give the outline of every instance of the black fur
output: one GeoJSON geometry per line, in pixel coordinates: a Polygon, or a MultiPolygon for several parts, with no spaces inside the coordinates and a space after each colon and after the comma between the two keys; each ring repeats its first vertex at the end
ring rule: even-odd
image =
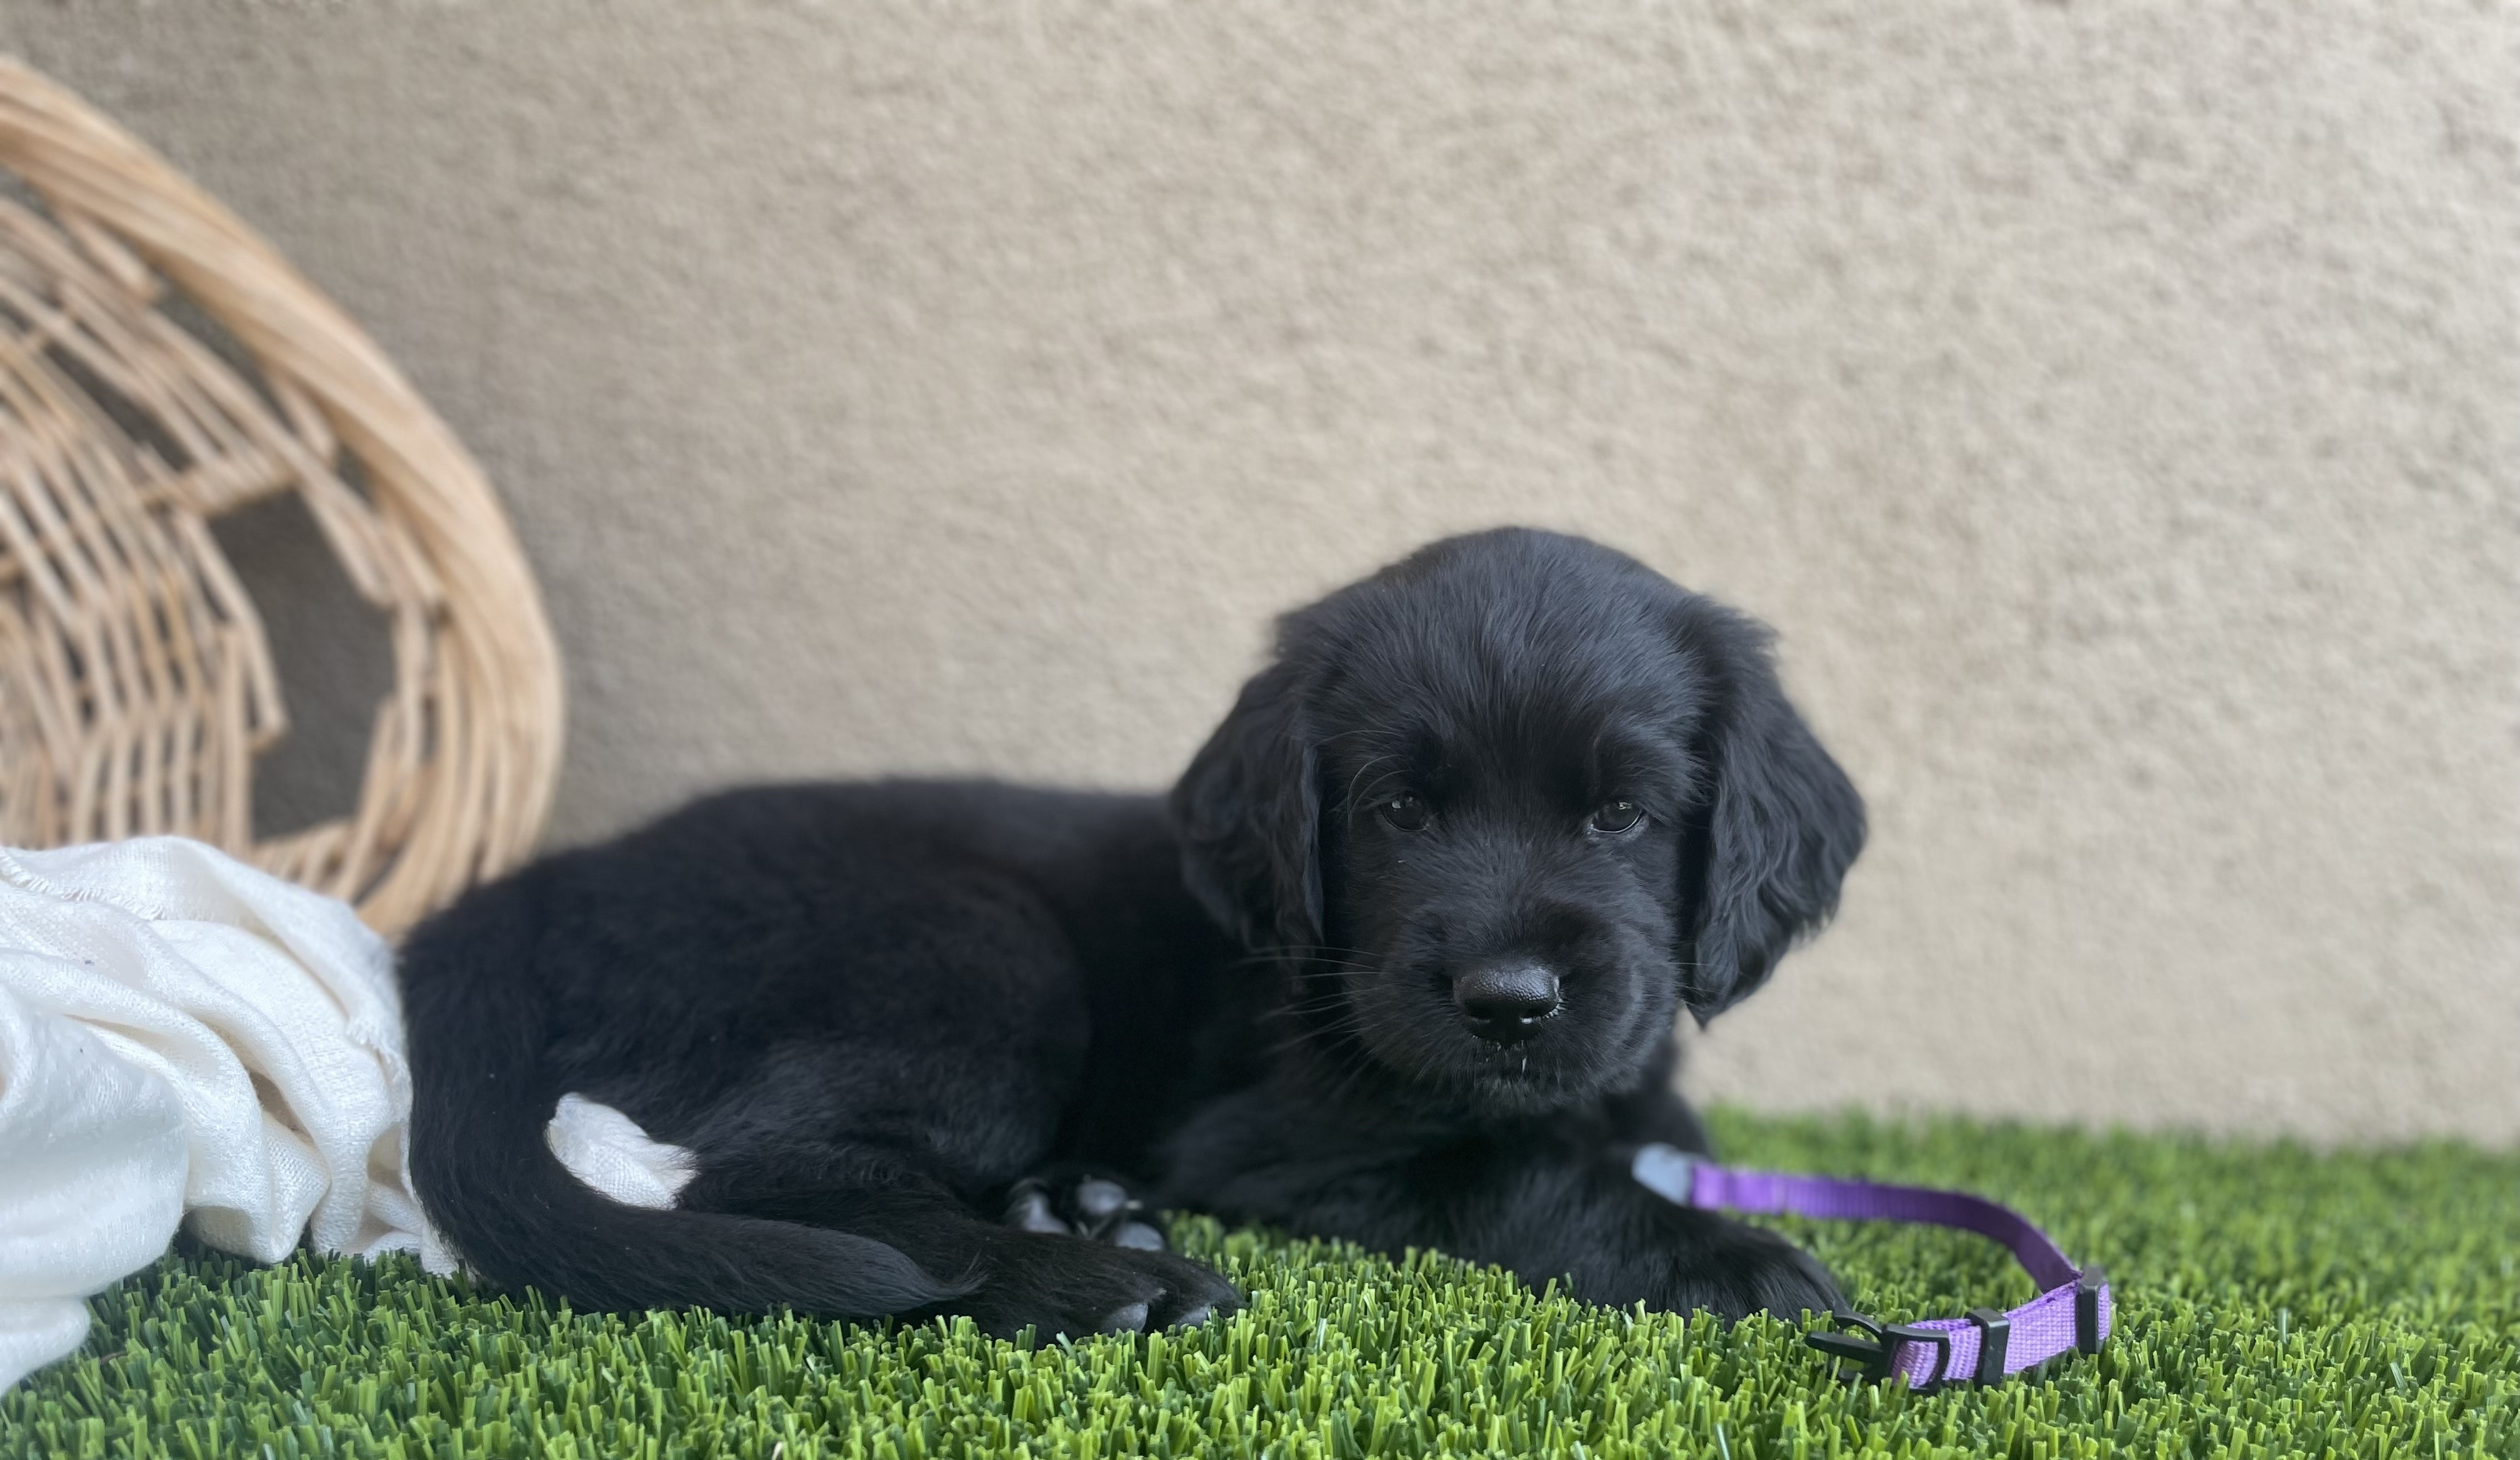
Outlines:
{"type": "Polygon", "coordinates": [[[1282,621],[1276,661],[1253,680],[1167,800],[978,784],[890,783],[762,788],[716,797],[608,845],[561,854],[472,894],[415,934],[402,960],[415,1089],[412,1169],[427,1209],[477,1269],[598,1308],[787,1306],[839,1316],[970,1312],[992,1331],[1088,1332],[1192,1322],[1236,1300],[1213,1272],[1172,1255],[1070,1233],[1146,1229],[1112,1216],[1064,1230],[1055,1213],[1113,1209],[1095,1174],[1123,1177],[1154,1201],[1380,1248],[1435,1247],[1605,1302],[1737,1313],[1833,1305],[1829,1275],[1763,1230],[1669,1205],[1627,1178],[1629,1154],[1653,1139],[1703,1151],[1700,1127],[1671,1089],[1678,1012],[1705,1020],[1763,982],[1791,940],[1826,917],[1865,834],[1861,800],[1780,694],[1758,627],[1602,547],[1557,534],[1505,530],[1447,540],[1282,621]],[[699,1174],[668,1212],[621,1208],[575,1182],[546,1150],[540,1129],[566,1091],[608,1103],[698,1157],[699,1174]]]}

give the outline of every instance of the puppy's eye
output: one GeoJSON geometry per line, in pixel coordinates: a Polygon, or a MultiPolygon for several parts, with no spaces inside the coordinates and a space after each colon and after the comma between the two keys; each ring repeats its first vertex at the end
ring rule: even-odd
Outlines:
{"type": "Polygon", "coordinates": [[[1594,812],[1590,824],[1595,830],[1607,834],[1623,833],[1638,825],[1643,814],[1642,807],[1632,801],[1614,800],[1603,805],[1594,812]]]}
{"type": "Polygon", "coordinates": [[[1426,825],[1430,813],[1424,802],[1417,795],[1404,793],[1381,801],[1375,809],[1385,822],[1400,831],[1413,832],[1420,830],[1426,825]]]}

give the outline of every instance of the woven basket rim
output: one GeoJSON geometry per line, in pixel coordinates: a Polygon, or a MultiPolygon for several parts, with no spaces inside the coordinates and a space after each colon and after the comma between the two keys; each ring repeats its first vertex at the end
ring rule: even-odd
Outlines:
{"type": "MultiPolygon", "coordinates": [[[[416,548],[415,579],[428,579],[433,676],[426,686],[428,733],[397,753],[421,757],[390,815],[374,804],[380,778],[370,775],[349,834],[381,839],[370,864],[352,856],[330,891],[353,897],[372,926],[396,934],[470,884],[518,863],[535,849],[550,812],[562,746],[564,711],[561,661],[542,596],[513,526],[477,463],[374,342],[250,227],[150,149],[65,88],[14,58],[0,54],[0,168],[23,182],[93,259],[163,278],[233,338],[265,376],[301,393],[362,472],[374,509],[416,548]]],[[[273,844],[237,849],[267,863],[287,858],[273,844]]]]}

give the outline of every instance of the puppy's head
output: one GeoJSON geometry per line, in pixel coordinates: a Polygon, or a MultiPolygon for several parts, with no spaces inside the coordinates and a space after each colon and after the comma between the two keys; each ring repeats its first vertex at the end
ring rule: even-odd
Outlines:
{"type": "Polygon", "coordinates": [[[1500,1114],[1541,1112],[1633,1082],[1686,1006],[1701,1023],[1762,983],[1794,937],[1826,918],[1866,831],[1860,798],[1780,693],[1759,626],[1612,552],[1577,538],[1509,528],[1445,540],[1280,622],[1276,661],[1252,680],[1172,795],[1189,887],[1212,914],[1258,951],[1282,953],[1295,974],[1290,1011],[1308,1041],[1380,1068],[1441,1099],[1500,1114]]]}

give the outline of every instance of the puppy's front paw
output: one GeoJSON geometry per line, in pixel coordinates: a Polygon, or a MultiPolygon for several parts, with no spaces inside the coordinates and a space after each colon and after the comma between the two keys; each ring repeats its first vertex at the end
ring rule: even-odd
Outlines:
{"type": "Polygon", "coordinates": [[[1030,1326],[1041,1337],[1145,1332],[1193,1325],[1240,1306],[1240,1294],[1213,1269],[1166,1252],[1131,1249],[1061,1234],[1013,1232],[995,1244],[981,1288],[961,1305],[989,1333],[1008,1338],[1030,1326]]]}
{"type": "Polygon", "coordinates": [[[1145,1205],[1116,1178],[1079,1168],[1047,1173],[1020,1180],[1010,1190],[1004,1223],[1026,1232],[1073,1235],[1141,1251],[1161,1252],[1168,1248],[1161,1231],[1146,1218],[1145,1205]]]}
{"type": "Polygon", "coordinates": [[[1825,1312],[1846,1305],[1835,1278],[1822,1262],[1777,1233],[1726,1220],[1710,1238],[1675,1251],[1665,1277],[1663,1300],[1651,1304],[1683,1312],[1704,1307],[1732,1321],[1759,1311],[1793,1320],[1805,1311],[1825,1312]]]}

